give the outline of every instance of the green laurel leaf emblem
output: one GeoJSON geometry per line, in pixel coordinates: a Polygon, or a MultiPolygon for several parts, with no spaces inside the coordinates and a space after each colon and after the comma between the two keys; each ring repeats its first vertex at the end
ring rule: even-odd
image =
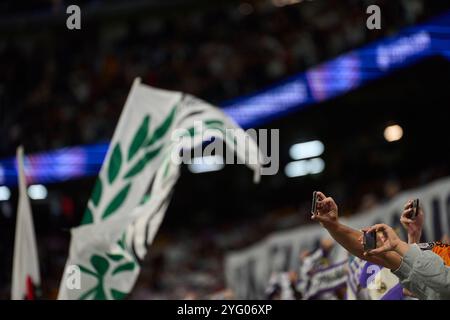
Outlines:
{"type": "Polygon", "coordinates": [[[145,116],[140,126],[136,132],[132,140],[128,153],[128,161],[130,161],[141,147],[144,143],[147,136],[149,127],[150,117],[148,114],[147,116],[145,116]]]}
{"type": "Polygon", "coordinates": [[[105,210],[102,216],[102,220],[106,218],[115,212],[124,202],[127,196],[131,186],[131,183],[129,183],[119,191],[109,204],[105,210]]]}
{"type": "Polygon", "coordinates": [[[108,168],[108,181],[111,185],[114,182],[118,175],[122,164],[122,154],[120,146],[120,143],[117,143],[113,150],[109,163],[108,168]]]}

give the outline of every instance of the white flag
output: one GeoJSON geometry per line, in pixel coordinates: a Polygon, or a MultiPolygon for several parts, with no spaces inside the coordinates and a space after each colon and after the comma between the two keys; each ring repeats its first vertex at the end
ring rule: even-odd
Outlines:
{"type": "Polygon", "coordinates": [[[180,158],[180,151],[200,145],[204,139],[202,128],[208,129],[209,137],[219,137],[232,149],[236,151],[240,160],[254,170],[255,181],[259,180],[261,155],[255,142],[251,138],[220,110],[190,95],[153,88],[142,84],[136,78],[126,102],[83,218],[81,226],[72,230],[72,238],[68,261],[60,286],[59,299],[122,299],[130,293],[139,274],[140,264],[155,236],[163,219],[170,200],[173,188],[179,176],[180,158]],[[246,148],[241,147],[236,141],[245,141],[246,148]]]}
{"type": "Polygon", "coordinates": [[[23,147],[17,148],[17,163],[19,183],[19,197],[17,214],[13,264],[11,299],[16,300],[20,300],[27,299],[31,300],[36,298],[36,291],[40,286],[40,281],[39,266],[34,227],[30,203],[27,195],[26,180],[24,171],[23,156],[23,147]]]}

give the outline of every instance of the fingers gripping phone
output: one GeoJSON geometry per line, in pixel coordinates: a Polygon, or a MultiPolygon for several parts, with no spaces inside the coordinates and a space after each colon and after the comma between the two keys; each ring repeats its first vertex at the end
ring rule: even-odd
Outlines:
{"type": "Polygon", "coordinates": [[[317,191],[315,191],[313,192],[312,205],[311,212],[314,216],[317,212],[317,199],[318,201],[317,191]]]}
{"type": "Polygon", "coordinates": [[[417,215],[418,215],[419,207],[419,199],[415,199],[413,202],[412,207],[411,219],[413,220],[416,219],[417,215]]]}
{"type": "Polygon", "coordinates": [[[364,251],[369,251],[374,249],[377,247],[376,244],[376,232],[374,231],[370,232],[364,232],[363,239],[363,245],[364,251]]]}

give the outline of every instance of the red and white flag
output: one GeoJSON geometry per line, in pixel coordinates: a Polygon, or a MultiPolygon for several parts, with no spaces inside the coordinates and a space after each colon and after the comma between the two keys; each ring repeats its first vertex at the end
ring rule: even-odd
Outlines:
{"type": "Polygon", "coordinates": [[[23,147],[18,147],[17,152],[17,162],[19,185],[19,197],[17,215],[13,264],[12,283],[11,300],[32,300],[36,298],[36,289],[40,287],[40,281],[38,257],[36,245],[36,241],[30,203],[27,195],[26,180],[24,172],[23,151],[23,147]]]}

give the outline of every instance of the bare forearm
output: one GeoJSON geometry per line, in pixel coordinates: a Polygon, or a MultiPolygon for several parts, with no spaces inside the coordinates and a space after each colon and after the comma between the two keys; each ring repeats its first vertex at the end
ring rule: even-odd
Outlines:
{"type": "Polygon", "coordinates": [[[365,256],[364,251],[359,239],[363,233],[338,222],[333,224],[325,225],[324,226],[328,231],[333,238],[348,251],[353,255],[365,260],[388,268],[392,270],[397,269],[400,265],[401,261],[401,257],[397,253],[393,252],[389,252],[379,256],[365,256]]]}
{"type": "Polygon", "coordinates": [[[363,234],[359,231],[351,228],[347,226],[340,223],[334,223],[336,224],[324,225],[324,226],[328,231],[333,238],[348,251],[353,255],[364,259],[363,254],[363,249],[359,240],[362,235],[363,234]]]}
{"type": "Polygon", "coordinates": [[[418,243],[420,242],[421,234],[422,233],[416,234],[414,234],[410,233],[412,234],[408,234],[408,243],[411,244],[418,243]]]}

